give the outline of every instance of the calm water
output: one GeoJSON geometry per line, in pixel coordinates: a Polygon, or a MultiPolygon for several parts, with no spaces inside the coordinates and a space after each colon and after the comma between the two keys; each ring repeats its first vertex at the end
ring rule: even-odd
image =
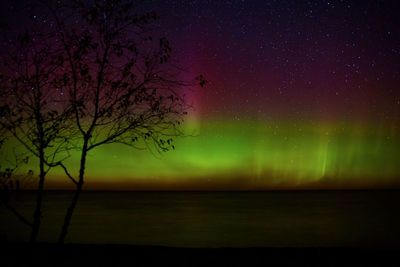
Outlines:
{"type": "MultiPolygon", "coordinates": [[[[114,243],[192,247],[244,247],[261,246],[290,247],[325,246],[366,246],[370,247],[391,246],[400,246],[400,191],[301,191],[299,192],[84,192],[81,198],[73,217],[67,242],[90,243],[114,243]]],[[[44,217],[39,240],[49,242],[55,242],[61,226],[65,210],[72,196],[71,192],[45,192],[44,217]]],[[[15,241],[28,240],[29,229],[8,212],[0,208],[0,238],[15,241]]],[[[32,193],[25,193],[17,203],[19,210],[30,216],[34,203],[32,193]]]]}

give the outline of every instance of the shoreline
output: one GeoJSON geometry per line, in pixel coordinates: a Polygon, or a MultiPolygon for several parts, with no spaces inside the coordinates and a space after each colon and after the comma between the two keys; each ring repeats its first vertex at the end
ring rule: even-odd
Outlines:
{"type": "Polygon", "coordinates": [[[145,246],[114,244],[83,244],[67,243],[62,245],[50,243],[39,243],[35,244],[3,242],[0,249],[2,255],[0,265],[5,266],[121,266],[267,266],[389,266],[400,266],[400,247],[361,248],[357,247],[313,247],[297,248],[293,247],[281,248],[277,247],[227,248],[188,248],[153,246],[145,246]]]}

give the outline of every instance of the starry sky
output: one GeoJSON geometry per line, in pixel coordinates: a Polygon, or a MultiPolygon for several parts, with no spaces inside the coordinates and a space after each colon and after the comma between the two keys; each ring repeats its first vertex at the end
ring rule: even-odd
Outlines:
{"type": "MultiPolygon", "coordinates": [[[[294,189],[394,188],[400,186],[400,35],[398,10],[400,5],[397,1],[372,0],[358,1],[324,1],[246,1],[242,0],[222,1],[197,1],[149,0],[142,3],[140,9],[156,11],[160,17],[156,29],[171,41],[173,58],[183,67],[182,78],[189,79],[202,72],[209,84],[204,88],[195,88],[187,93],[188,99],[193,106],[184,126],[187,137],[176,140],[176,150],[161,155],[147,151],[134,151],[119,145],[102,146],[88,158],[87,189],[109,189],[239,190],[294,189]]],[[[61,171],[53,171],[47,188],[60,188],[61,171]]],[[[78,163],[78,157],[71,157],[70,165],[78,163]]]]}

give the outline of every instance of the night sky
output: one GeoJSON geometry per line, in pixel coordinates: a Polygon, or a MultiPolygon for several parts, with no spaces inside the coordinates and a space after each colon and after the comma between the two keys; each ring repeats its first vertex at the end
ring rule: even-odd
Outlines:
{"type": "MultiPolygon", "coordinates": [[[[174,59],[183,67],[182,78],[190,79],[201,73],[209,80],[205,88],[195,88],[188,93],[188,101],[194,105],[184,126],[187,137],[176,140],[176,150],[161,155],[147,151],[136,151],[120,145],[102,146],[89,156],[86,189],[197,189],[238,190],[324,188],[332,189],[355,188],[391,188],[400,186],[400,36],[398,12],[400,5],[397,1],[161,1],[143,1],[143,10],[155,10],[160,17],[157,30],[171,41],[174,59]]],[[[69,183],[60,170],[50,173],[48,188],[64,187],[60,182],[69,183]]],[[[78,162],[78,155],[70,160],[71,165],[78,162]]]]}

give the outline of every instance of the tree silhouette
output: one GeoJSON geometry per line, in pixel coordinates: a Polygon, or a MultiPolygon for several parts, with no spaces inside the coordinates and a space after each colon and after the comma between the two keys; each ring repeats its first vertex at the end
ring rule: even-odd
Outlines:
{"type": "MultiPolygon", "coordinates": [[[[72,109],[74,121],[79,137],[75,144],[80,150],[80,164],[77,176],[69,175],[76,188],[71,204],[67,210],[58,243],[63,243],[67,234],[71,219],[83,187],[88,153],[100,146],[115,143],[120,143],[134,148],[147,149],[154,149],[160,152],[174,149],[173,137],[183,135],[179,128],[189,107],[184,96],[184,89],[195,84],[192,82],[184,82],[179,79],[179,69],[170,63],[171,48],[167,39],[154,33],[150,35],[154,20],[158,19],[155,13],[136,14],[132,1],[110,0],[98,1],[75,1],[72,7],[48,6],[56,23],[56,37],[60,42],[60,53],[56,56],[62,63],[63,72],[56,78],[54,84],[65,92],[72,109]],[[66,16],[75,18],[72,23],[66,16]]],[[[206,83],[202,75],[195,79],[202,87],[206,83]]]]}
{"type": "MultiPolygon", "coordinates": [[[[11,156],[10,153],[7,153],[7,159],[2,163],[6,166],[0,166],[0,206],[2,206],[8,210],[13,214],[23,223],[28,226],[32,228],[34,224],[27,218],[22,214],[21,214],[15,206],[16,201],[18,201],[21,190],[27,189],[31,187],[33,172],[32,170],[28,170],[27,173],[21,173],[21,166],[27,164],[29,160],[29,156],[27,156],[23,153],[19,155],[15,153],[11,156]],[[10,160],[12,157],[13,161],[10,160]]],[[[0,151],[3,147],[3,145],[6,140],[6,131],[0,131],[2,133],[0,143],[0,151]]]]}
{"type": "Polygon", "coordinates": [[[69,145],[68,141],[72,133],[71,128],[67,125],[69,111],[62,104],[62,92],[54,86],[54,80],[60,71],[60,62],[55,56],[55,51],[52,45],[55,35],[40,28],[32,20],[32,27],[22,32],[12,31],[3,32],[3,36],[1,59],[1,67],[2,73],[0,77],[1,89],[0,122],[2,131],[6,131],[16,140],[32,155],[38,158],[39,179],[37,189],[36,207],[34,212],[30,242],[36,242],[42,215],[42,205],[43,189],[46,175],[51,167],[62,165],[62,160],[68,157],[69,145]]]}

